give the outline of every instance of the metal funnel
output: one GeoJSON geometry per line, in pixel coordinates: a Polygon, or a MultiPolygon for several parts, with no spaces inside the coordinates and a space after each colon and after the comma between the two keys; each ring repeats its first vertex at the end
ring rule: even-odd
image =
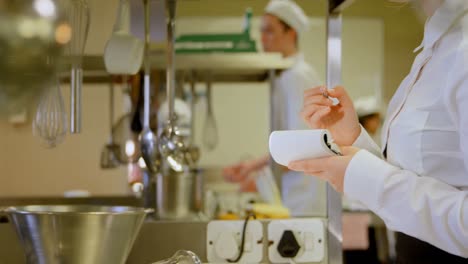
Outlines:
{"type": "Polygon", "coordinates": [[[153,210],[141,208],[117,206],[56,205],[55,206],[34,206],[12,207],[5,209],[14,226],[17,234],[25,252],[28,264],[80,264],[84,263],[91,264],[124,264],[147,214],[153,210]]]}

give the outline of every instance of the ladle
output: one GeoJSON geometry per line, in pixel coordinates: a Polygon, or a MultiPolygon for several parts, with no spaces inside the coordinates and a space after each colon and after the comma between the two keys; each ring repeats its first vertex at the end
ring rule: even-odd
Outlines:
{"type": "Polygon", "coordinates": [[[144,4],[145,14],[145,44],[144,67],[144,111],[143,130],[140,135],[141,152],[144,160],[149,171],[154,173],[158,171],[158,155],[157,142],[158,142],[156,134],[151,130],[150,125],[150,75],[151,69],[149,53],[150,39],[150,33],[149,29],[150,25],[149,19],[150,17],[149,0],[143,0],[144,4]]]}
{"type": "Polygon", "coordinates": [[[177,172],[181,172],[186,168],[185,155],[187,148],[182,137],[179,132],[177,126],[175,126],[176,116],[174,111],[175,93],[175,51],[174,47],[175,39],[174,33],[175,23],[176,0],[166,0],[166,10],[168,14],[167,25],[167,67],[166,74],[168,106],[168,111],[169,115],[166,127],[163,130],[160,137],[159,148],[162,156],[165,157],[170,167],[177,172]]]}

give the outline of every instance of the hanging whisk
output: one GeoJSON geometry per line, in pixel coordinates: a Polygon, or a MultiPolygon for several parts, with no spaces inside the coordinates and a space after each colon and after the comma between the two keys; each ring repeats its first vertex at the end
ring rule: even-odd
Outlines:
{"type": "Polygon", "coordinates": [[[65,110],[64,103],[60,88],[60,83],[58,77],[55,75],[55,80],[51,88],[45,89],[39,101],[35,117],[33,121],[33,134],[40,139],[42,145],[48,148],[52,148],[63,142],[67,131],[67,114],[65,110]]]}

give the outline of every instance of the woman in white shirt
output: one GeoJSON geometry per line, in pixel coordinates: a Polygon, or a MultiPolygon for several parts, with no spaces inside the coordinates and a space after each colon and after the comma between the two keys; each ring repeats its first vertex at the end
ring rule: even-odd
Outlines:
{"type": "Polygon", "coordinates": [[[409,75],[405,78],[388,106],[387,119],[382,130],[381,151],[359,124],[352,102],[342,86],[331,89],[320,87],[306,90],[302,115],[311,128],[325,128],[329,130],[336,142],[342,146],[344,156],[294,162],[288,167],[326,180],[337,190],[362,203],[382,218],[390,229],[397,231],[397,255],[399,263],[468,263],[468,186],[468,0],[418,0],[429,17],[426,23],[423,43],[416,51],[422,50],[416,58],[409,75]],[[340,99],[340,104],[334,107],[327,95],[340,99]]]}

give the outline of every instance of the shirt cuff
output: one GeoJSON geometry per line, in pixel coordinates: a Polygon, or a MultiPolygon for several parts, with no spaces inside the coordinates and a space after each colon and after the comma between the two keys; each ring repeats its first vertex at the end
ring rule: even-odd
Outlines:
{"type": "Polygon", "coordinates": [[[344,192],[346,196],[352,199],[357,200],[364,204],[368,208],[376,212],[380,207],[380,197],[384,187],[385,179],[395,168],[366,150],[360,150],[352,159],[348,165],[345,173],[344,184],[344,192]]]}
{"type": "Polygon", "coordinates": [[[372,138],[365,129],[365,128],[361,126],[361,132],[360,134],[353,144],[354,147],[359,147],[357,148],[365,149],[369,151],[373,154],[380,157],[381,155],[379,146],[376,144],[372,138]]]}

